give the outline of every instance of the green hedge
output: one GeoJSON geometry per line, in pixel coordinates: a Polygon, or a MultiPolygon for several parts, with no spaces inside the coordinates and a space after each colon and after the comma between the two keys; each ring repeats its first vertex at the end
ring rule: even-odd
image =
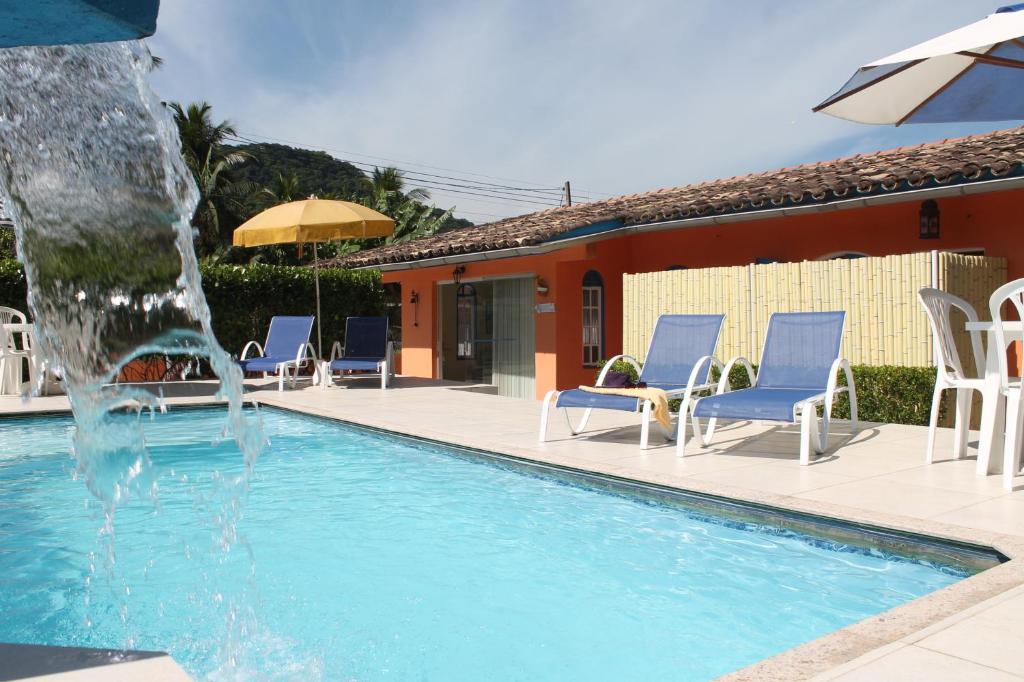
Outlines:
{"type": "MultiPolygon", "coordinates": [[[[879,366],[855,365],[853,369],[858,401],[858,416],[862,421],[927,425],[936,375],[935,368],[919,367],[879,366]]],[[[745,368],[737,365],[730,371],[730,386],[734,389],[749,387],[749,383],[745,368]]],[[[835,405],[833,415],[840,419],[849,419],[849,403],[844,395],[835,405]]],[[[628,374],[636,380],[636,373],[628,363],[620,361],[615,364],[614,369],[628,374]]],[[[673,400],[673,409],[678,410],[678,402],[673,400]]],[[[845,377],[839,382],[845,385],[845,377]]],[[[713,375],[716,380],[718,376],[716,371],[713,375]]]]}
{"type": "MultiPolygon", "coordinates": [[[[298,315],[315,314],[314,272],[310,268],[261,265],[200,265],[203,287],[211,311],[214,331],[221,344],[229,353],[238,354],[248,340],[264,341],[271,316],[276,315],[298,315]]],[[[320,272],[323,336],[326,354],[333,340],[342,340],[345,317],[355,315],[385,315],[387,297],[378,272],[327,269],[320,272]]],[[[12,260],[0,260],[0,304],[27,312],[25,276],[19,262],[12,260]]]]}

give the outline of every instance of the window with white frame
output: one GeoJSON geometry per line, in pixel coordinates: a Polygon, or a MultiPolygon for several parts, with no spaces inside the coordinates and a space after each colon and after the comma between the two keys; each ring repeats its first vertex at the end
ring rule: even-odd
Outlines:
{"type": "Polygon", "coordinates": [[[604,320],[603,301],[603,281],[599,273],[595,271],[588,271],[583,278],[582,297],[582,317],[583,325],[582,330],[583,362],[584,366],[598,366],[603,357],[604,352],[603,343],[603,324],[604,320]]]}

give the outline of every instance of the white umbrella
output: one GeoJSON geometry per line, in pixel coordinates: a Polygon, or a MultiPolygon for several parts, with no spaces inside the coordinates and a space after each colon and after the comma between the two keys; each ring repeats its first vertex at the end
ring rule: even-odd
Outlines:
{"type": "Polygon", "coordinates": [[[1024,26],[1024,3],[1001,8],[981,20],[861,67],[841,89],[816,107],[815,111],[862,123],[887,124],[1017,120],[1024,119],[1024,26]]]}

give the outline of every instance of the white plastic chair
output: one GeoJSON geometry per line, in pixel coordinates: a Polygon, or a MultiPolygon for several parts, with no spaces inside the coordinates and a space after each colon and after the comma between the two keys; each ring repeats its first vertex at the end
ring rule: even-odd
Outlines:
{"type": "Polygon", "coordinates": [[[1003,480],[1005,489],[1012,489],[1014,478],[1020,470],[1021,458],[1022,430],[1024,432],[1024,409],[1022,409],[1022,383],[1020,378],[1009,376],[1007,356],[1005,352],[1009,341],[1022,341],[1021,334],[1017,332],[1009,332],[1003,328],[1004,319],[1002,315],[1003,304],[1008,301],[1013,305],[1020,320],[1024,320],[1024,279],[1018,279],[1004,285],[995,291],[990,298],[990,311],[994,325],[996,348],[1003,351],[997,353],[1000,380],[999,385],[1000,391],[1006,398],[1006,436],[1004,444],[1003,480]]]}
{"type": "Polygon", "coordinates": [[[932,288],[922,288],[917,294],[926,312],[932,331],[936,358],[937,374],[930,413],[926,463],[933,463],[937,425],[943,392],[948,389],[956,390],[954,437],[954,457],[958,459],[966,454],[970,423],[972,392],[977,391],[982,394],[983,401],[989,398],[985,394],[986,383],[982,375],[985,366],[980,332],[970,331],[970,338],[975,367],[974,374],[969,374],[964,368],[956,348],[954,333],[950,317],[954,307],[962,311],[968,322],[978,322],[977,312],[967,301],[949,293],[932,288]]]}
{"type": "Polygon", "coordinates": [[[24,313],[12,308],[0,306],[0,325],[16,323],[26,323],[27,319],[24,313]]]}
{"type": "Polygon", "coordinates": [[[6,325],[15,324],[25,324],[24,322],[16,323],[0,323],[0,394],[19,393],[25,378],[23,372],[26,362],[28,366],[29,379],[33,386],[37,385],[39,368],[33,353],[31,335],[27,333],[21,333],[21,347],[19,348],[15,338],[20,332],[11,332],[6,325]],[[12,392],[10,384],[14,384],[12,392]]]}

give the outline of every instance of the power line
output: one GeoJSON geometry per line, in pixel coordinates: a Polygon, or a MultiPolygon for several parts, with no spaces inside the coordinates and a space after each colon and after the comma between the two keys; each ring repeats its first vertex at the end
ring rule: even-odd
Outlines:
{"type": "MultiPolygon", "coordinates": [[[[415,185],[423,185],[433,193],[445,193],[503,200],[511,203],[550,207],[558,207],[555,196],[524,194],[519,194],[510,190],[501,190],[469,184],[448,183],[431,179],[413,179],[415,185]]],[[[234,140],[251,144],[257,142],[244,136],[235,135],[230,137],[234,140]]],[[[373,166],[362,162],[353,162],[356,166],[362,165],[373,166]]]]}
{"type": "MultiPolygon", "coordinates": [[[[319,149],[352,156],[356,156],[412,166],[440,170],[467,175],[511,182],[527,185],[534,185],[534,187],[515,187],[493,183],[488,183],[463,177],[455,177],[428,173],[407,169],[403,169],[405,173],[412,175],[432,177],[480,184],[508,190],[560,194],[562,190],[561,186],[549,186],[555,183],[545,184],[502,177],[405,161],[347,151],[334,148],[306,144],[281,138],[273,138],[253,133],[245,135],[234,135],[238,140],[252,144],[257,144],[261,141],[281,143],[314,149],[319,149]]],[[[591,198],[586,195],[602,195],[606,197],[612,196],[611,194],[583,189],[578,189],[581,197],[591,198]]],[[[354,161],[348,158],[348,162],[357,165],[378,167],[380,165],[354,161]]]]}

